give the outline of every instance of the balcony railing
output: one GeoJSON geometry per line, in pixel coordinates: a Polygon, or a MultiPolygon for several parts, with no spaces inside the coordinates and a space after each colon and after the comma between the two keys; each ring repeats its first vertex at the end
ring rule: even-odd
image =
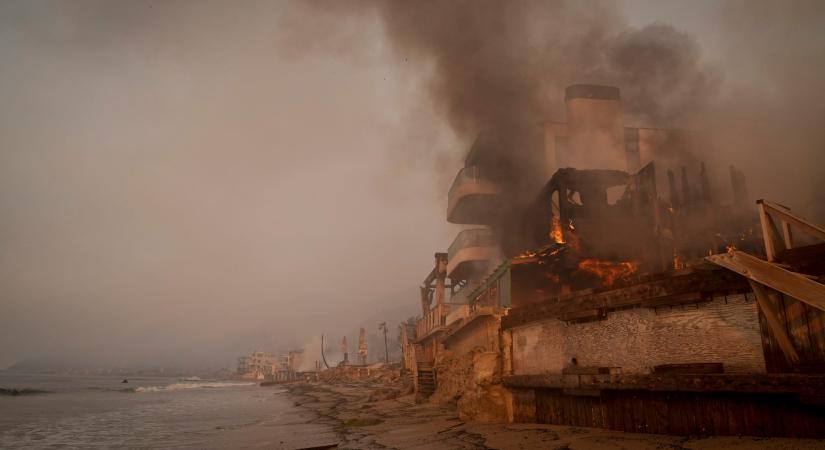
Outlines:
{"type": "Polygon", "coordinates": [[[474,229],[469,229],[461,231],[456,237],[448,249],[448,261],[453,259],[460,250],[472,247],[495,247],[497,243],[494,233],[490,229],[484,228],[478,228],[474,229]]]}
{"type": "Polygon", "coordinates": [[[450,325],[470,315],[470,304],[452,304],[450,313],[446,316],[446,324],[450,325]]]}
{"type": "Polygon", "coordinates": [[[448,253],[447,275],[454,280],[472,280],[484,276],[499,257],[498,242],[492,231],[488,229],[469,229],[459,233],[449,248],[448,253]]]}
{"type": "Polygon", "coordinates": [[[456,191],[463,183],[470,182],[477,182],[481,180],[479,167],[475,166],[461,168],[457,174],[448,192],[448,196],[452,196],[456,191]]]}
{"type": "Polygon", "coordinates": [[[488,224],[488,216],[496,210],[494,203],[489,201],[489,197],[499,193],[499,188],[489,177],[485,177],[482,170],[477,166],[469,166],[461,169],[456,176],[448,192],[448,206],[447,211],[448,221],[455,223],[480,224],[488,224]]]}
{"type": "Polygon", "coordinates": [[[437,328],[446,326],[446,317],[450,310],[450,305],[444,304],[437,304],[432,308],[416,323],[416,336],[419,338],[423,337],[429,334],[437,328]]]}

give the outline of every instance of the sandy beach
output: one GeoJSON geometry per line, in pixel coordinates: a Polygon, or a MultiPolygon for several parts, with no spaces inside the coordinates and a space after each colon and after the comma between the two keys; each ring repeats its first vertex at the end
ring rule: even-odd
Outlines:
{"type": "Polygon", "coordinates": [[[431,449],[495,449],[626,450],[702,450],[723,448],[729,450],[812,450],[825,448],[825,440],[804,440],[780,438],[740,437],[685,437],[627,433],[589,428],[534,424],[503,424],[471,423],[460,420],[456,412],[449,407],[430,403],[416,404],[414,397],[389,386],[378,386],[365,382],[332,383],[306,383],[289,385],[289,390],[295,404],[314,413],[316,422],[333,426],[338,437],[337,448],[353,449],[408,448],[431,449]]]}

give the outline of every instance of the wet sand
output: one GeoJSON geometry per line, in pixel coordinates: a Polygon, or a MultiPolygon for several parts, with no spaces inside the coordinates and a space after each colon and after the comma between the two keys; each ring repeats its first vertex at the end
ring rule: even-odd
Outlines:
{"type": "MultiPolygon", "coordinates": [[[[779,438],[735,437],[700,438],[627,433],[600,429],[538,424],[495,424],[469,423],[461,421],[455,411],[448,407],[426,403],[416,405],[411,394],[388,399],[376,399],[376,386],[366,383],[351,382],[338,384],[306,383],[288,386],[296,405],[315,414],[314,423],[329,425],[336,431],[338,448],[347,449],[372,449],[387,448],[410,449],[521,449],[594,450],[704,450],[715,449],[738,450],[806,450],[825,449],[825,440],[803,440],[779,438]]],[[[382,398],[392,389],[384,388],[377,397],[382,398]]]]}

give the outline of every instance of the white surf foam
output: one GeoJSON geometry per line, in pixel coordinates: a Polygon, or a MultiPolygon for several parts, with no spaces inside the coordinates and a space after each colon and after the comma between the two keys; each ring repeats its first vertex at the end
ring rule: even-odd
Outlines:
{"type": "Polygon", "coordinates": [[[135,392],[148,392],[171,391],[188,389],[211,388],[237,387],[244,386],[252,386],[257,384],[253,382],[182,382],[180,383],[174,383],[163,386],[147,386],[135,388],[135,392]]]}

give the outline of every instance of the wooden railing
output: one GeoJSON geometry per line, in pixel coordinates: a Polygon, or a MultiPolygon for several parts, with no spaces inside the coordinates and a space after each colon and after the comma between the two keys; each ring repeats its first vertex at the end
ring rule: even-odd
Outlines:
{"type": "Polygon", "coordinates": [[[449,305],[443,304],[437,304],[432,308],[416,323],[416,336],[419,338],[428,334],[435,329],[446,325],[446,317],[450,310],[449,305]]]}
{"type": "Polygon", "coordinates": [[[796,227],[810,235],[820,239],[825,240],[825,229],[792,213],[790,209],[766,200],[757,200],[758,207],[767,260],[772,263],[775,260],[778,253],[784,250],[790,249],[794,247],[794,240],[791,225],[795,225],[796,227]],[[779,219],[781,230],[781,234],[774,221],[771,215],[775,215],[779,219]]]}
{"type": "MultiPolygon", "coordinates": [[[[792,227],[815,238],[825,241],[825,229],[791,212],[789,208],[764,200],[758,200],[758,207],[767,261],[733,248],[729,249],[728,253],[708,256],[707,260],[738,273],[748,279],[771,336],[784,356],[778,360],[770,357],[779,368],[790,362],[790,367],[782,369],[794,371],[806,365],[816,367],[825,363],[825,355],[811,343],[825,340],[825,328],[811,325],[825,323],[825,285],[821,281],[820,274],[808,274],[797,272],[796,266],[787,263],[789,253],[797,251],[797,257],[805,252],[805,246],[796,249],[792,227]]],[[[767,365],[769,353],[765,353],[767,365]]]]}
{"type": "Polygon", "coordinates": [[[470,315],[470,304],[451,304],[451,311],[447,315],[446,320],[446,324],[449,325],[466,317],[470,315]]]}

